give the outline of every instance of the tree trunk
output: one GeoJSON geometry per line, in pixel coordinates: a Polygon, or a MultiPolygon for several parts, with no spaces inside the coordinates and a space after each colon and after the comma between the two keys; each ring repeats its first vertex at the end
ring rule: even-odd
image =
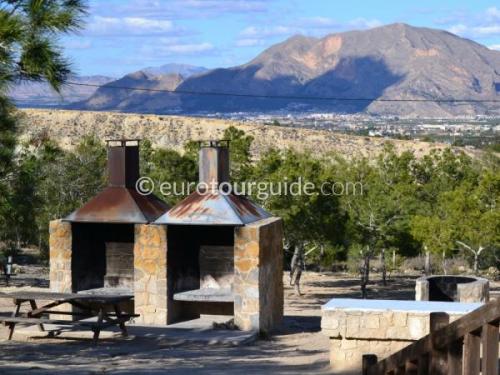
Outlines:
{"type": "Polygon", "coordinates": [[[480,253],[476,252],[474,254],[474,271],[475,275],[478,275],[478,262],[479,254],[480,253]]]}
{"type": "Polygon", "coordinates": [[[362,298],[365,299],[367,298],[367,285],[369,281],[370,259],[370,251],[366,251],[368,252],[364,254],[363,259],[363,265],[361,271],[361,275],[360,282],[361,286],[362,298]]]}
{"type": "Polygon", "coordinates": [[[296,295],[301,296],[300,285],[300,280],[304,263],[304,256],[303,251],[304,249],[302,244],[295,246],[294,251],[291,262],[290,277],[290,283],[294,288],[296,295]]]}
{"type": "Polygon", "coordinates": [[[429,276],[431,273],[430,253],[426,246],[425,249],[425,258],[424,271],[426,276],[429,276]]]}
{"type": "Polygon", "coordinates": [[[392,255],[392,266],[393,272],[395,272],[396,266],[396,253],[394,249],[393,248],[392,255]]]}
{"type": "Polygon", "coordinates": [[[442,253],[442,262],[443,274],[446,275],[447,275],[447,269],[446,258],[446,254],[444,250],[442,253]]]}
{"type": "Polygon", "coordinates": [[[387,284],[387,278],[386,280],[387,271],[385,261],[385,250],[384,248],[381,250],[380,259],[382,270],[382,281],[384,286],[388,285],[387,284]]]}

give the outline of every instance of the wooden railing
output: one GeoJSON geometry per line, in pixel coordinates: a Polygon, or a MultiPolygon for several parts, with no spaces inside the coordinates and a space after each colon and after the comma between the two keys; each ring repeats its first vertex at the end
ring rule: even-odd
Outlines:
{"type": "Polygon", "coordinates": [[[480,375],[499,375],[499,339],[500,299],[496,299],[449,324],[449,316],[444,313],[431,313],[430,320],[430,334],[377,363],[377,356],[368,354],[363,356],[363,375],[397,375],[401,374],[422,375],[480,375]]]}

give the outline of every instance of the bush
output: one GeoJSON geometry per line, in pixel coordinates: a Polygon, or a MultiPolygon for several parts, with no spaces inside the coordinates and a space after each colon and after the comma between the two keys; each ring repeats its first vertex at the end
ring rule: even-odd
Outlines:
{"type": "Polygon", "coordinates": [[[362,266],[362,256],[361,254],[362,246],[358,244],[353,244],[353,245],[349,247],[347,257],[347,271],[352,274],[359,274],[362,266]]]}
{"type": "Polygon", "coordinates": [[[453,275],[458,275],[466,273],[473,273],[473,272],[470,268],[469,263],[466,258],[460,257],[451,257],[453,258],[448,258],[446,261],[447,270],[448,274],[453,275]]]}

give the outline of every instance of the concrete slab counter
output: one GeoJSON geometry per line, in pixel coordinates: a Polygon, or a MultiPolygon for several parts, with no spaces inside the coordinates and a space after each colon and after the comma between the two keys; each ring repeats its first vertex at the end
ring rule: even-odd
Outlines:
{"type": "Polygon", "coordinates": [[[332,299],[326,304],[322,306],[322,319],[321,323],[322,333],[330,337],[330,364],[334,374],[361,374],[362,354],[376,354],[378,358],[382,359],[399,350],[429,333],[429,317],[431,312],[447,312],[450,316],[450,322],[483,305],[479,303],[431,302],[423,301],[337,299],[332,299]]]}

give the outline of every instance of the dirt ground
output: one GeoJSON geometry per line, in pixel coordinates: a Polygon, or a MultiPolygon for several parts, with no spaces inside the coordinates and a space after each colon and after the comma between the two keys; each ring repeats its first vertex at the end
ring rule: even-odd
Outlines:
{"type": "MultiPolygon", "coordinates": [[[[303,296],[297,297],[288,285],[288,278],[285,274],[285,316],[284,327],[270,338],[260,339],[253,343],[236,347],[216,345],[180,344],[148,337],[102,340],[98,346],[92,346],[88,340],[50,339],[46,338],[27,341],[6,341],[6,328],[0,328],[0,374],[7,374],[161,374],[297,374],[326,374],[328,370],[328,339],[320,333],[321,305],[333,298],[360,298],[358,280],[348,275],[313,273],[304,273],[302,290],[303,296]]],[[[384,288],[374,274],[374,281],[370,287],[369,298],[390,299],[414,299],[414,277],[394,276],[384,288]]],[[[22,281],[16,281],[16,288],[27,288],[31,285],[46,287],[46,279],[35,277],[28,273],[22,281]]],[[[0,311],[12,311],[12,301],[0,298],[0,311]]],[[[492,284],[493,290],[500,290],[500,283],[492,284]]],[[[14,287],[2,287],[0,291],[8,291],[14,287]]]]}

